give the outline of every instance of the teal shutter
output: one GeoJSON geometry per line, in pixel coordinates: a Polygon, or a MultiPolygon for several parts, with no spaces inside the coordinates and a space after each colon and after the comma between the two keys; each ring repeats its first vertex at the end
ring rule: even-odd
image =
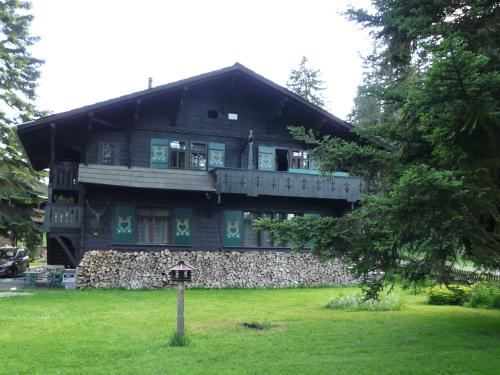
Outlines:
{"type": "Polygon", "coordinates": [[[114,227],[114,243],[119,244],[133,244],[134,242],[135,229],[136,215],[134,206],[125,206],[119,205],[115,207],[115,214],[113,222],[114,227]]]}
{"type": "Polygon", "coordinates": [[[310,156],[309,163],[309,169],[312,170],[318,170],[320,169],[319,164],[319,162],[311,157],[310,156]]]}
{"type": "Polygon", "coordinates": [[[176,208],[173,210],[172,221],[172,244],[177,245],[192,245],[192,218],[191,209],[180,208],[176,208]]]}
{"type": "Polygon", "coordinates": [[[166,169],[168,166],[168,139],[151,138],[150,159],[150,168],[155,168],[166,169]]]}
{"type": "Polygon", "coordinates": [[[221,167],[225,167],[225,144],[219,143],[209,143],[208,152],[208,165],[209,169],[221,167]]]}
{"type": "Polygon", "coordinates": [[[263,170],[274,171],[275,169],[275,148],[273,147],[269,147],[259,146],[258,149],[258,168],[259,170],[263,170]]]}
{"type": "Polygon", "coordinates": [[[224,238],[224,246],[242,246],[243,244],[244,234],[243,211],[224,211],[224,228],[223,232],[224,238]]]}

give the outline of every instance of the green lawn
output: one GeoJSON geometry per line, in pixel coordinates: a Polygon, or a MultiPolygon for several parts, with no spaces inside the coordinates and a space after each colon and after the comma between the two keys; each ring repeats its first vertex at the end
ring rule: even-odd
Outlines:
{"type": "Polygon", "coordinates": [[[347,288],[318,288],[313,289],[241,290],[187,290],[186,295],[186,327],[191,341],[188,347],[169,347],[168,340],[175,327],[176,291],[132,291],[116,290],[62,291],[34,291],[35,296],[0,298],[0,374],[291,374],[498,374],[500,370],[500,311],[457,307],[427,306],[424,295],[403,294],[408,306],[402,312],[346,312],[330,310],[324,307],[330,297],[346,292],[347,288]],[[269,322],[273,328],[263,331],[252,331],[242,327],[241,323],[250,321],[269,322]]]}

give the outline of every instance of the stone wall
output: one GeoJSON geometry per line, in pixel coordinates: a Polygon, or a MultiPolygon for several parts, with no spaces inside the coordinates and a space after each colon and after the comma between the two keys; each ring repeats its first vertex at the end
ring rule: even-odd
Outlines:
{"type": "Polygon", "coordinates": [[[312,286],[351,284],[356,282],[343,265],[337,261],[320,262],[318,258],[310,253],[262,252],[255,251],[241,252],[171,251],[167,250],[155,252],[127,252],[110,250],[108,251],[90,251],[85,254],[79,266],[77,283],[79,288],[95,287],[102,288],[124,287],[130,289],[164,287],[169,284],[168,269],[174,265],[181,259],[198,269],[194,274],[191,287],[215,288],[234,287],[246,288],[312,286]]]}

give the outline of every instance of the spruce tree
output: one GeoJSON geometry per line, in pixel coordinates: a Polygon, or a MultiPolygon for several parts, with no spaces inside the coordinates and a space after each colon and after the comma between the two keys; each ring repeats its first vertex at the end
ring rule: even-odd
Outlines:
{"type": "Polygon", "coordinates": [[[324,98],[321,93],[321,91],[325,90],[324,81],[321,80],[321,74],[319,69],[314,69],[307,66],[308,58],[303,56],[298,68],[291,71],[287,84],[287,88],[304,99],[320,107],[324,107],[325,105],[324,98]]]}
{"type": "Polygon", "coordinates": [[[334,137],[319,139],[299,128],[292,129],[295,136],[316,145],[315,153],[324,173],[346,168],[351,174],[364,177],[368,187],[360,207],[338,218],[326,217],[322,218],[304,217],[278,223],[263,220],[256,225],[259,229],[276,230],[283,240],[295,242],[298,248],[309,242],[314,244],[314,251],[322,256],[339,258],[350,264],[358,275],[366,278],[373,271],[383,271],[383,276],[370,284],[366,296],[375,298],[386,283],[399,275],[410,283],[417,283],[430,277],[446,283],[454,281],[454,267],[458,262],[471,261],[477,268],[500,269],[500,70],[498,14],[498,2],[486,0],[443,1],[401,0],[375,0],[373,4],[374,12],[361,9],[351,9],[346,13],[350,19],[370,29],[378,47],[370,57],[374,80],[365,81],[364,91],[373,94],[383,114],[383,122],[355,130],[365,140],[362,144],[349,142],[334,137]]]}
{"type": "Polygon", "coordinates": [[[33,17],[29,13],[31,6],[29,2],[14,0],[0,1],[0,158],[0,236],[10,237],[13,243],[23,240],[32,250],[40,239],[41,231],[32,221],[32,217],[36,215],[33,209],[42,202],[34,188],[39,182],[39,176],[30,169],[13,129],[14,124],[27,121],[37,114],[34,104],[36,83],[39,76],[39,68],[42,61],[32,57],[28,48],[37,41],[36,37],[30,35],[29,28],[33,17]]]}

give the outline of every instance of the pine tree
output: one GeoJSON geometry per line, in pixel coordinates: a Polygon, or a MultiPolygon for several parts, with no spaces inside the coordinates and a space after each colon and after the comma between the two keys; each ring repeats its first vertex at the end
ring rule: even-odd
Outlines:
{"type": "Polygon", "coordinates": [[[287,84],[287,88],[304,99],[318,106],[323,107],[325,106],[324,98],[321,93],[321,91],[325,90],[324,83],[321,79],[321,74],[319,69],[314,69],[307,66],[308,58],[303,56],[298,68],[291,71],[287,84]]]}
{"type": "Polygon", "coordinates": [[[0,1],[0,158],[0,235],[11,238],[14,243],[18,240],[22,240],[32,249],[40,238],[41,231],[32,221],[32,216],[36,215],[33,209],[42,202],[34,188],[39,182],[39,175],[34,173],[30,168],[23,153],[12,126],[17,123],[27,121],[37,114],[34,104],[36,83],[39,76],[39,68],[43,61],[32,57],[28,48],[36,42],[37,38],[29,34],[29,27],[33,17],[28,13],[31,7],[29,2],[14,0],[0,1]]]}

